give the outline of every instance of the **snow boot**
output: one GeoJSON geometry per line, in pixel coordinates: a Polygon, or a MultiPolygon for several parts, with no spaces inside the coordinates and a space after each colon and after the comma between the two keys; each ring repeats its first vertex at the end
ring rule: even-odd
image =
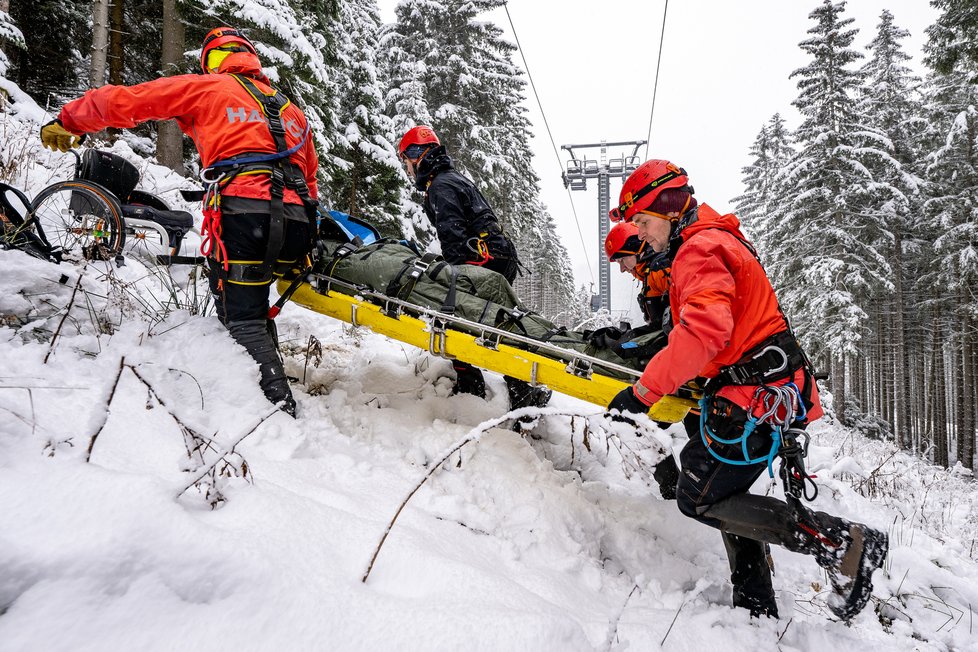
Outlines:
{"type": "Polygon", "coordinates": [[[772,580],[772,568],[769,546],[764,543],[724,532],[722,534],[731,570],[731,581],[733,588],[732,602],[734,607],[747,609],[753,619],[765,616],[777,619],[779,615],[772,580]]]}
{"type": "Polygon", "coordinates": [[[455,360],[453,366],[457,375],[452,395],[462,393],[471,394],[483,399],[486,399],[486,386],[482,371],[466,363],[455,360]]]}
{"type": "Polygon", "coordinates": [[[789,495],[786,502],[774,498],[747,494],[737,494],[704,509],[703,516],[717,520],[723,532],[767,543],[778,544],[791,551],[813,555],[819,565],[828,571],[835,593],[829,602],[829,607],[840,619],[849,620],[864,608],[872,592],[872,572],[881,566],[888,549],[888,539],[886,535],[861,524],[855,523],[821,512],[814,512],[805,507],[797,498],[789,495]]]}
{"type": "Polygon", "coordinates": [[[280,409],[295,418],[296,404],[286,377],[283,363],[266,320],[246,320],[227,323],[227,326],[232,338],[246,349],[259,365],[260,375],[260,386],[268,400],[274,403],[282,403],[280,409]]]}
{"type": "Polygon", "coordinates": [[[826,566],[834,593],[828,600],[828,606],[837,617],[844,621],[848,621],[860,612],[869,601],[872,591],[872,575],[877,568],[881,568],[888,549],[888,538],[886,534],[861,524],[852,524],[847,537],[848,543],[844,552],[836,557],[830,565],[826,566]]]}
{"type": "Polygon", "coordinates": [[[510,410],[528,407],[546,407],[552,395],[552,391],[546,387],[540,386],[532,386],[526,382],[506,375],[504,378],[507,388],[510,402],[510,410]]]}
{"type": "MultiPolygon", "coordinates": [[[[503,376],[506,384],[510,403],[510,410],[528,407],[546,407],[552,395],[552,390],[542,386],[532,386],[527,382],[508,376],[503,376]]],[[[528,416],[523,416],[516,420],[511,428],[514,432],[521,433],[531,430],[536,418],[528,416]]]]}

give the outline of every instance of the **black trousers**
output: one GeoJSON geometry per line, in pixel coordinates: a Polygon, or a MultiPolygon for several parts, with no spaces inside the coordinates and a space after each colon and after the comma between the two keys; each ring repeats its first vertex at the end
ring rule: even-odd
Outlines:
{"type": "MultiPolygon", "coordinates": [[[[683,514],[720,530],[730,565],[734,606],[750,609],[753,614],[777,616],[777,607],[773,587],[769,550],[766,543],[727,532],[722,522],[705,514],[709,507],[731,496],[746,494],[757,479],[767,468],[765,464],[740,466],[723,463],[710,454],[700,436],[700,415],[691,413],[684,421],[689,440],[680,455],[681,471],[677,487],[677,503],[683,514]]],[[[736,438],[742,430],[743,422],[740,418],[726,419],[713,414],[709,421],[710,430],[725,439],[736,438]]],[[[771,427],[761,426],[748,440],[748,448],[752,458],[765,453],[771,448],[771,427]]],[[[731,459],[743,458],[742,448],[714,443],[712,447],[722,456],[731,459]]]]}
{"type": "MultiPolygon", "coordinates": [[[[248,285],[227,281],[220,283],[224,268],[210,260],[209,275],[210,287],[215,299],[218,317],[224,323],[261,319],[266,319],[269,307],[269,294],[271,282],[248,285]]],[[[237,212],[225,209],[222,214],[222,238],[230,261],[242,261],[261,262],[264,258],[268,243],[270,218],[267,212],[237,212]]],[[[312,245],[312,226],[302,218],[286,220],[285,237],[278,261],[284,263],[300,262],[310,252],[312,245]]],[[[302,208],[286,205],[287,215],[297,216],[296,208],[301,212],[302,208]]],[[[226,204],[244,203],[229,201],[236,198],[227,198],[226,204]]],[[[251,201],[259,205],[268,203],[251,201]]]]}
{"type": "MultiPolygon", "coordinates": [[[[683,513],[721,531],[728,554],[734,591],[734,605],[751,609],[752,613],[777,615],[772,585],[768,544],[775,544],[794,552],[812,555],[823,568],[837,569],[841,558],[851,542],[851,522],[824,512],[814,512],[802,504],[798,498],[790,496],[784,501],[771,497],[749,494],[750,487],[767,468],[767,464],[736,465],[721,461],[709,453],[711,449],[729,460],[744,459],[740,446],[718,444],[714,439],[708,449],[701,436],[698,418],[685,421],[690,438],[680,457],[682,470],[677,488],[677,503],[683,513]]],[[[723,439],[736,439],[741,433],[748,413],[724,399],[714,398],[706,418],[710,432],[723,439]]],[[[767,455],[772,443],[770,426],[760,425],[748,440],[748,454],[752,459],[767,455]]]]}
{"type": "MultiPolygon", "coordinates": [[[[756,480],[767,468],[765,464],[738,466],[721,462],[709,452],[703,442],[700,433],[700,415],[691,414],[683,421],[689,440],[680,454],[682,471],[677,487],[677,499],[680,510],[685,514],[713,527],[720,528],[719,522],[704,515],[708,507],[734,494],[747,493],[756,480]]],[[[710,431],[725,439],[737,438],[742,431],[746,414],[726,419],[715,413],[710,415],[708,426],[710,431]]],[[[771,443],[771,428],[763,424],[750,436],[748,449],[752,458],[768,453],[771,443]]],[[[741,447],[713,443],[712,449],[720,455],[729,459],[743,458],[741,447]]],[[[729,406],[720,398],[714,402],[720,404],[720,410],[725,411],[729,406]]]]}
{"type": "MultiPolygon", "coordinates": [[[[527,382],[504,375],[510,399],[511,408],[535,405],[542,402],[543,394],[537,394],[527,382]]],[[[466,391],[472,394],[471,387],[482,387],[483,396],[485,383],[481,370],[468,363],[456,360],[453,366],[462,382],[457,382],[457,387],[467,387],[466,391]]],[[[511,284],[515,281],[518,271],[518,263],[515,257],[495,257],[484,264],[485,268],[501,274],[511,284]]],[[[509,247],[515,251],[515,247],[510,244],[509,247]]]]}

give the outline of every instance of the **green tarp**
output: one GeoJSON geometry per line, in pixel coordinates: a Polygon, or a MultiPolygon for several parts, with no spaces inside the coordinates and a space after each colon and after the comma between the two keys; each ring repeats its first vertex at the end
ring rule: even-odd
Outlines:
{"type": "MultiPolygon", "coordinates": [[[[649,357],[665,344],[666,336],[659,331],[622,333],[616,329],[577,332],[560,328],[524,307],[511,286],[502,275],[475,265],[451,265],[432,255],[420,256],[412,249],[397,242],[383,241],[361,246],[347,256],[335,257],[334,253],[344,242],[324,241],[326,255],[319,261],[317,271],[346,282],[426,308],[448,312],[464,319],[519,334],[609,362],[641,371],[649,357]]],[[[553,358],[560,357],[545,349],[538,349],[504,338],[505,343],[553,358]]],[[[633,377],[611,369],[596,370],[602,374],[628,380],[633,377]]],[[[453,329],[467,330],[464,325],[454,324],[453,329]]],[[[349,291],[337,286],[337,291],[349,291]]]]}

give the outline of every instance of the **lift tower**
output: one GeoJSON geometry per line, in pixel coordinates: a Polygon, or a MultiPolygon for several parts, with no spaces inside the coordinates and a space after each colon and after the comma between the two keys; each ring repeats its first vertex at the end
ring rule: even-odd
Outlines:
{"type": "Polygon", "coordinates": [[[610,261],[605,260],[604,243],[610,229],[609,219],[610,201],[609,179],[613,176],[620,176],[623,180],[640,165],[638,149],[648,141],[639,141],[605,142],[589,144],[562,145],[561,149],[567,150],[570,156],[563,177],[564,185],[572,190],[587,190],[587,179],[598,179],[598,248],[599,293],[592,297],[592,310],[610,309],[611,290],[610,285],[610,261]],[[600,148],[599,160],[580,157],[574,151],[600,148]],[[626,148],[633,147],[630,155],[621,154],[615,158],[608,159],[608,148],[626,148]]]}

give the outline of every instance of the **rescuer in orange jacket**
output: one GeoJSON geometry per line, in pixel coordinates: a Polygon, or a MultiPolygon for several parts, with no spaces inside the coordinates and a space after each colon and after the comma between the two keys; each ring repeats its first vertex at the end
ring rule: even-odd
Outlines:
{"type": "Polygon", "coordinates": [[[673,325],[666,347],[654,356],[635,385],[624,390],[609,403],[609,410],[643,413],[654,403],[695,377],[704,391],[699,419],[685,421],[690,438],[680,457],[682,471],[677,487],[677,502],[682,513],[721,530],[730,561],[734,606],[748,608],[752,615],[778,616],[766,546],[771,543],[814,556],[818,564],[828,571],[835,592],[827,606],[845,621],[863,609],[872,591],[872,572],[881,565],[888,549],[887,535],[870,527],[806,508],[800,500],[814,484],[804,470],[805,425],[823,415],[811,365],[791,331],[764,270],[733,214],[721,215],[706,205],[698,205],[684,170],[664,160],[650,160],[643,164],[627,179],[611,218],[634,222],[640,237],[657,252],[667,252],[672,260],[669,293],[673,325]],[[786,500],[749,494],[749,488],[765,469],[773,474],[773,464],[779,457],[786,500]]]}
{"type": "Polygon", "coordinates": [[[243,345],[259,364],[262,389],[268,398],[294,417],[295,404],[278,352],[274,324],[267,319],[269,288],[274,276],[303,262],[311,248],[315,232],[318,158],[304,113],[271,87],[252,43],[237,29],[221,27],[210,30],[203,43],[200,56],[202,75],[182,75],[158,79],[129,87],[108,85],[87,92],[80,98],[64,105],[57,119],[41,127],[41,140],[46,146],[64,151],[77,145],[81,135],[110,127],[128,128],[149,120],[175,119],[183,132],[193,140],[201,157],[202,178],[208,186],[202,231],[205,237],[204,252],[208,257],[211,288],[215,295],[218,315],[236,341],[243,345]]]}
{"type": "Polygon", "coordinates": [[[605,242],[605,251],[609,261],[617,263],[621,272],[630,274],[641,283],[641,289],[638,295],[638,300],[645,321],[648,326],[655,329],[668,330],[669,324],[664,324],[664,314],[668,307],[668,284],[669,268],[658,264],[655,252],[639,237],[637,228],[632,222],[620,222],[611,228],[605,242]]]}

